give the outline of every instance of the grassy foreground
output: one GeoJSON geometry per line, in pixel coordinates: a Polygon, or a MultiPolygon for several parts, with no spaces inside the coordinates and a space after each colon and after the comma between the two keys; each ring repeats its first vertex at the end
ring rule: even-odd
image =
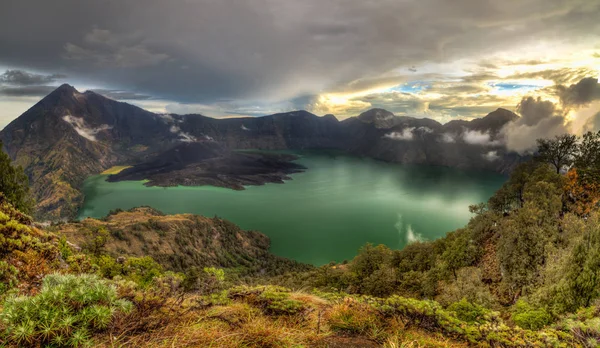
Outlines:
{"type": "Polygon", "coordinates": [[[83,250],[52,233],[37,228],[29,218],[4,201],[0,205],[0,276],[2,286],[0,312],[0,345],[8,347],[36,346],[169,347],[463,347],[476,345],[505,347],[536,346],[568,347],[575,346],[595,346],[600,335],[598,314],[600,308],[591,306],[541,329],[530,330],[507,324],[500,314],[464,300],[445,307],[436,302],[392,295],[382,298],[334,291],[302,290],[295,291],[275,285],[246,286],[230,280],[223,269],[211,267],[185,274],[168,271],[149,257],[131,257],[117,260],[97,249],[98,245],[91,243],[83,250]]]}

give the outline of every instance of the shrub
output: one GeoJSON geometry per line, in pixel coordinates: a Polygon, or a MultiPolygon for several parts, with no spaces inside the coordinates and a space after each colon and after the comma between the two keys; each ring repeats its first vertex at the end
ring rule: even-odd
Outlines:
{"type": "Polygon", "coordinates": [[[464,321],[469,323],[482,322],[484,321],[484,317],[489,311],[483,307],[469,302],[464,298],[461,301],[453,303],[448,308],[449,311],[454,312],[457,318],[464,321]]]}
{"type": "Polygon", "coordinates": [[[2,197],[0,201],[7,201],[21,211],[26,213],[30,213],[34,210],[35,202],[31,196],[29,186],[29,181],[21,166],[13,166],[10,158],[2,149],[2,143],[0,140],[0,193],[2,193],[2,197]]]}
{"type": "Polygon", "coordinates": [[[119,296],[132,302],[135,306],[135,310],[125,316],[121,316],[115,326],[118,330],[125,330],[131,333],[138,332],[147,332],[158,328],[162,328],[172,322],[181,319],[185,309],[182,305],[184,300],[182,288],[182,276],[168,272],[163,275],[154,278],[146,287],[142,287],[138,284],[130,280],[121,279],[116,281],[118,285],[119,296]]]}
{"type": "Polygon", "coordinates": [[[7,341],[19,345],[26,345],[85,346],[91,343],[91,332],[107,329],[117,312],[129,312],[132,308],[132,304],[127,301],[118,299],[115,287],[93,275],[65,275],[53,274],[45,277],[39,294],[35,296],[12,296],[5,300],[0,318],[6,328],[2,334],[7,341]]]}
{"type": "Polygon", "coordinates": [[[436,331],[440,330],[449,333],[463,332],[459,328],[461,325],[459,320],[445,311],[437,302],[424,300],[418,300],[410,298],[406,298],[395,295],[379,302],[375,305],[384,315],[396,318],[408,327],[415,325],[432,331],[436,331]]]}
{"type": "Polygon", "coordinates": [[[573,336],[582,346],[591,347],[596,347],[600,345],[600,318],[598,318],[599,311],[599,307],[593,305],[592,307],[584,308],[578,311],[577,313],[569,315],[564,318],[554,326],[559,330],[570,332],[573,336]]]}
{"type": "Polygon", "coordinates": [[[264,287],[240,287],[234,288],[229,291],[229,298],[234,299],[240,299],[252,305],[261,309],[265,314],[276,315],[293,315],[303,312],[306,308],[303,302],[290,298],[290,290],[285,288],[274,286],[266,286],[264,287]]]}
{"type": "Polygon", "coordinates": [[[111,236],[118,240],[123,241],[127,241],[130,239],[124,234],[123,230],[119,229],[115,229],[110,231],[111,236]]]}
{"type": "Polygon", "coordinates": [[[123,275],[124,271],[123,268],[123,264],[119,263],[116,259],[108,255],[101,255],[101,256],[94,258],[93,261],[94,266],[97,268],[97,272],[101,277],[111,279],[116,276],[123,275]]]}
{"type": "Polygon", "coordinates": [[[1,296],[11,289],[16,285],[18,280],[17,277],[18,270],[13,266],[3,261],[0,261],[0,296],[1,296]]]}
{"type": "Polygon", "coordinates": [[[198,291],[199,293],[204,295],[213,293],[222,289],[225,279],[225,273],[223,269],[212,267],[205,267],[202,272],[196,267],[191,267],[186,271],[182,285],[186,291],[198,291]]]}
{"type": "Polygon", "coordinates": [[[88,237],[86,243],[84,243],[83,248],[87,251],[94,255],[98,256],[104,253],[106,244],[111,233],[103,226],[99,227],[94,227],[90,229],[88,237]]]}
{"type": "Polygon", "coordinates": [[[147,287],[152,283],[153,279],[162,275],[163,273],[163,269],[161,265],[156,262],[153,258],[147,256],[138,258],[134,257],[129,258],[125,261],[123,269],[127,279],[131,280],[143,287],[147,287]]]}
{"type": "Polygon", "coordinates": [[[97,266],[92,264],[89,257],[84,254],[76,254],[71,256],[70,256],[65,260],[68,265],[71,272],[76,274],[87,273],[92,273],[96,270],[97,266]]]}
{"type": "Polygon", "coordinates": [[[289,315],[296,314],[300,312],[305,308],[303,303],[297,300],[291,299],[289,293],[274,291],[265,291],[259,296],[259,300],[265,304],[265,308],[268,313],[279,315],[289,315]]]}
{"type": "Polygon", "coordinates": [[[541,308],[535,308],[523,300],[519,300],[515,305],[513,310],[512,319],[515,323],[517,325],[522,328],[532,330],[538,330],[552,322],[552,318],[550,314],[545,310],[541,308]]]}
{"type": "Polygon", "coordinates": [[[116,215],[122,212],[124,212],[125,211],[121,208],[115,208],[117,209],[110,210],[106,217],[107,218],[113,215],[116,215]]]}

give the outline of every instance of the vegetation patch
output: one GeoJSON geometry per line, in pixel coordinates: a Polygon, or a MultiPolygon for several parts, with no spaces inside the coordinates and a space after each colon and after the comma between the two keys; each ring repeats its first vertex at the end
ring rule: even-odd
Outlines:
{"type": "Polygon", "coordinates": [[[53,274],[45,277],[39,294],[32,296],[11,296],[4,301],[0,319],[4,327],[3,336],[7,342],[19,345],[27,345],[34,344],[62,346],[82,346],[91,344],[92,334],[108,328],[115,315],[132,311],[132,303],[118,298],[116,288],[94,275],[65,275],[53,274]]]}

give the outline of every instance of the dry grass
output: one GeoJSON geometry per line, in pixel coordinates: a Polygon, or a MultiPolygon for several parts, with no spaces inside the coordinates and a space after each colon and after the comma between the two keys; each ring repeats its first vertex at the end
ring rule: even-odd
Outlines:
{"type": "Polygon", "coordinates": [[[370,306],[364,303],[359,302],[349,298],[342,303],[333,305],[326,315],[326,321],[332,331],[345,335],[360,336],[364,336],[374,340],[381,341],[385,336],[385,332],[388,328],[389,324],[383,319],[381,315],[370,306]]]}
{"type": "Polygon", "coordinates": [[[173,318],[171,323],[154,331],[126,337],[104,336],[97,342],[99,346],[106,347],[205,347],[281,347],[320,346],[319,342],[330,333],[317,334],[316,329],[311,323],[302,324],[294,318],[266,316],[259,310],[245,303],[235,303],[227,306],[218,306],[203,310],[198,310],[179,318],[173,318]]]}
{"type": "Polygon", "coordinates": [[[110,175],[117,174],[124,170],[128,168],[131,168],[131,166],[114,166],[110,168],[105,170],[100,174],[103,175],[110,175]]]}
{"type": "MultiPolygon", "coordinates": [[[[367,305],[354,300],[348,299],[340,303],[331,303],[317,296],[301,292],[293,292],[289,297],[304,303],[309,309],[298,314],[290,315],[271,315],[245,301],[235,301],[230,304],[205,308],[195,306],[197,298],[192,296],[186,300],[179,311],[161,311],[154,313],[161,316],[161,325],[151,326],[143,330],[130,330],[126,324],[114,327],[103,334],[94,336],[94,346],[103,347],[134,347],[157,348],[177,347],[260,348],[299,347],[342,347],[346,348],[359,347],[415,348],[420,347],[467,347],[468,345],[449,340],[441,335],[423,331],[415,328],[405,330],[399,323],[383,319],[367,305]]],[[[132,322],[130,317],[126,322],[132,322]]]]}
{"type": "Polygon", "coordinates": [[[386,340],[383,345],[384,348],[438,348],[461,347],[469,347],[469,344],[455,341],[443,336],[442,334],[436,334],[429,332],[425,332],[413,329],[405,331],[402,331],[386,340]]]}

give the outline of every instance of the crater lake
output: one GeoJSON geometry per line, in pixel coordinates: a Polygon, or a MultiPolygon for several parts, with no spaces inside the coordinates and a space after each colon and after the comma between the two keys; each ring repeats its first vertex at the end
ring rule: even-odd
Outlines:
{"type": "Polygon", "coordinates": [[[249,186],[243,191],[208,186],[192,187],[145,187],[141,181],[107,182],[105,174],[89,177],[84,184],[85,203],[79,214],[80,220],[87,217],[104,218],[113,208],[129,209],[137,206],[148,205],[167,214],[192,213],[210,217],[217,216],[232,221],[244,229],[260,231],[271,238],[271,252],[281,256],[316,265],[353,259],[360,247],[367,243],[384,244],[392,248],[402,248],[408,243],[420,240],[432,240],[465,225],[470,218],[469,205],[486,201],[506,180],[504,176],[491,172],[469,171],[443,167],[392,164],[369,159],[322,152],[302,152],[297,162],[307,167],[305,172],[291,175],[293,179],[281,184],[267,184],[263,186],[249,186]]]}

